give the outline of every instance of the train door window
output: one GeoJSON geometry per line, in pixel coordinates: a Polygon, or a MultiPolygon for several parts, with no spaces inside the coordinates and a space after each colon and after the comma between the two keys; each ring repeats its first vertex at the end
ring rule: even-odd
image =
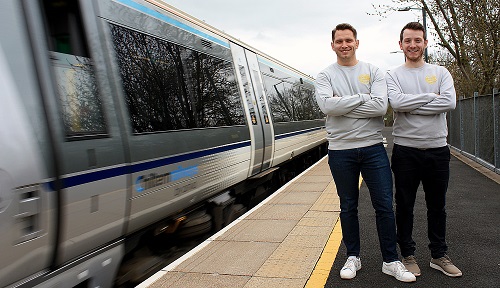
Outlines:
{"type": "Polygon", "coordinates": [[[241,125],[245,124],[244,114],[232,63],[179,45],[174,43],[110,23],[111,32],[131,122],[135,134],[187,129],[241,125]]]}
{"type": "Polygon", "coordinates": [[[106,127],[93,64],[88,49],[82,17],[78,1],[70,0],[43,0],[43,8],[46,24],[51,61],[55,75],[66,135],[70,139],[81,136],[101,135],[106,133],[106,127]]]}
{"type": "Polygon", "coordinates": [[[262,83],[260,79],[258,71],[254,70],[253,71],[253,76],[256,82],[257,89],[256,90],[261,107],[261,110],[263,114],[265,124],[269,124],[269,118],[267,109],[263,93],[262,88],[262,83]]]}
{"type": "Polygon", "coordinates": [[[258,123],[255,109],[253,104],[254,102],[251,95],[250,88],[249,84],[250,84],[246,75],[246,71],[244,66],[240,65],[239,64],[239,69],[242,81],[245,97],[248,107],[251,118],[251,121],[252,125],[257,125],[258,123]]]}

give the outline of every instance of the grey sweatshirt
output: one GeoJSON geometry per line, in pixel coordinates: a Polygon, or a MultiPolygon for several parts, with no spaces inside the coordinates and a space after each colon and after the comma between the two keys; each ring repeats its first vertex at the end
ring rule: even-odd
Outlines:
{"type": "Polygon", "coordinates": [[[368,63],[360,61],[354,66],[342,66],[337,63],[332,64],[319,73],[315,81],[316,100],[322,112],[326,114],[326,127],[330,150],[343,150],[370,146],[382,142],[383,115],[385,115],[388,105],[387,88],[382,71],[378,68],[368,63]]]}
{"type": "Polygon", "coordinates": [[[446,137],[448,133],[446,119],[446,112],[454,109],[456,105],[456,93],[451,75],[446,68],[436,65],[425,63],[422,67],[416,68],[408,68],[403,65],[398,67],[391,71],[387,72],[386,79],[388,90],[389,101],[394,111],[394,125],[393,129],[394,143],[405,146],[417,148],[432,148],[443,147],[447,145],[446,137]]]}

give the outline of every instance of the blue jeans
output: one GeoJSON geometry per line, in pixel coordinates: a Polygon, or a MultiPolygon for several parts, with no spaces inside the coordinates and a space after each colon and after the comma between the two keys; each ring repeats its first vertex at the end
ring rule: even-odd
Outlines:
{"type": "Polygon", "coordinates": [[[395,193],[396,207],[397,237],[402,256],[406,257],[415,253],[415,243],[412,237],[414,213],[413,212],[418,186],[422,183],[425,196],[427,210],[428,238],[430,242],[429,247],[432,258],[439,258],[444,256],[447,251],[447,245],[445,240],[446,228],[446,223],[445,198],[449,180],[450,171],[449,167],[450,157],[450,151],[448,146],[423,150],[394,144],[391,161],[395,179],[396,195],[395,193]]]}
{"type": "Polygon", "coordinates": [[[344,243],[347,250],[347,256],[359,256],[360,252],[360,242],[358,212],[359,186],[359,175],[361,174],[369,190],[372,205],[376,213],[376,224],[382,257],[384,262],[390,262],[399,260],[397,252],[396,231],[395,217],[393,210],[393,188],[392,175],[389,160],[383,144],[381,143],[375,145],[359,148],[343,150],[329,150],[328,154],[329,158],[329,164],[332,175],[337,188],[337,192],[339,196],[341,209],[340,216],[344,243]]]}

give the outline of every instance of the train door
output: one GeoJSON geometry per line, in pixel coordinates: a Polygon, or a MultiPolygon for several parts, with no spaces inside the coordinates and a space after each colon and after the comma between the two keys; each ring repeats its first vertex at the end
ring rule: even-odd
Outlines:
{"type": "MultiPolygon", "coordinates": [[[[236,70],[236,73],[240,79],[240,89],[242,89],[243,94],[243,103],[248,115],[251,139],[251,156],[249,177],[262,171],[265,154],[265,136],[263,128],[265,122],[265,115],[262,115],[255,92],[255,85],[252,81],[252,77],[251,73],[258,72],[258,66],[252,65],[250,66],[247,60],[247,56],[243,47],[231,42],[230,45],[236,70]],[[256,70],[250,68],[256,68],[256,70]]],[[[255,58],[255,63],[257,62],[255,54],[251,53],[248,53],[249,56],[255,58]]],[[[267,115],[267,122],[269,122],[269,118],[267,115]]],[[[272,125],[266,125],[269,127],[272,125]]]]}
{"type": "MultiPolygon", "coordinates": [[[[120,237],[124,229],[126,206],[127,169],[123,142],[116,111],[107,77],[104,54],[99,37],[97,22],[92,1],[44,0],[37,5],[27,5],[29,25],[33,39],[38,72],[43,89],[42,93],[47,105],[50,125],[54,135],[54,143],[62,185],[60,192],[60,229],[57,265],[83,255],[120,237]]],[[[121,261],[114,258],[113,263],[121,261]]]]}
{"type": "Polygon", "coordinates": [[[267,98],[265,94],[263,83],[261,76],[259,65],[257,59],[256,54],[250,51],[246,50],[245,51],[246,58],[248,65],[256,98],[257,103],[257,107],[259,111],[262,130],[263,136],[263,148],[262,171],[270,167],[271,163],[272,155],[274,151],[274,130],[272,125],[268,107],[267,98]]]}

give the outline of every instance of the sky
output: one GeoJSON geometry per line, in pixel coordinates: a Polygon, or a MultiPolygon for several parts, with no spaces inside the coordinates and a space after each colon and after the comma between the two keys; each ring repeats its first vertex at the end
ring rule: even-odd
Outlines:
{"type": "MultiPolygon", "coordinates": [[[[401,52],[398,44],[400,31],[405,24],[411,21],[421,21],[421,12],[417,10],[402,12],[392,12],[383,18],[374,14],[376,9],[371,5],[393,5],[392,0],[349,0],[345,1],[331,0],[253,0],[249,1],[227,0],[162,0],[166,3],[193,16],[288,65],[313,77],[326,67],[336,61],[336,55],[331,49],[331,31],[338,23],[348,23],[354,26],[358,33],[359,47],[356,53],[358,60],[371,63],[386,71],[400,65],[404,62],[404,56],[401,52]]],[[[432,45],[431,38],[428,46],[432,45]]]]}

